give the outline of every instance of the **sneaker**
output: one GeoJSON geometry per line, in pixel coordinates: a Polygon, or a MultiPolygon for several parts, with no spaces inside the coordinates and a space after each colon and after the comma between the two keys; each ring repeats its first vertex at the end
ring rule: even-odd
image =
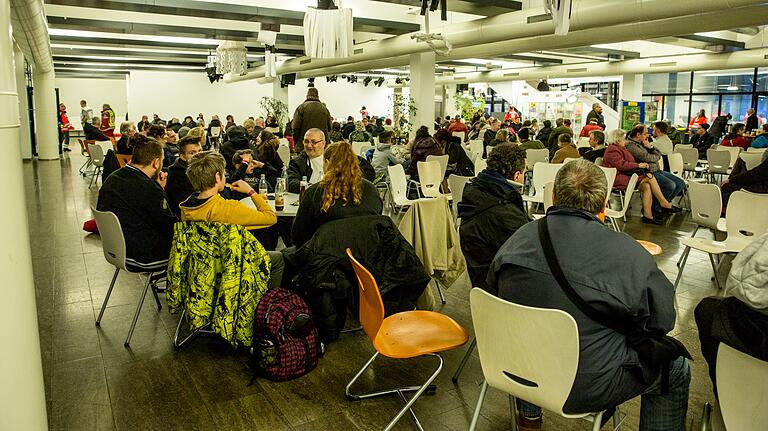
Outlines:
{"type": "Polygon", "coordinates": [[[543,415],[536,418],[529,418],[519,414],[517,416],[517,425],[518,431],[529,431],[540,430],[542,427],[543,419],[543,415]]]}
{"type": "Polygon", "coordinates": [[[644,216],[642,218],[642,223],[644,224],[663,225],[663,223],[661,220],[654,218],[648,218],[644,216]]]}

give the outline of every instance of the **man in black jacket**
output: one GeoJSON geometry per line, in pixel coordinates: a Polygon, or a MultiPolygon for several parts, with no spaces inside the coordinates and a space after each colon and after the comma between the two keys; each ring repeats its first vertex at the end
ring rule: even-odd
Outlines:
{"type": "Polygon", "coordinates": [[[228,140],[221,145],[220,152],[225,159],[227,172],[230,172],[234,170],[233,159],[234,154],[239,150],[251,150],[253,154],[257,154],[257,151],[254,145],[250,143],[245,129],[241,126],[235,126],[230,128],[227,134],[228,140]]]}
{"type": "Polygon", "coordinates": [[[495,147],[489,156],[487,162],[488,166],[465,186],[458,208],[458,215],[461,220],[460,230],[461,248],[467,262],[468,272],[472,285],[487,290],[486,277],[490,265],[497,251],[516,230],[530,220],[524,209],[522,198],[517,188],[508,181],[522,183],[525,166],[526,152],[510,142],[495,147]]]}
{"type": "Polygon", "coordinates": [[[690,142],[698,151],[699,155],[699,159],[707,159],[707,151],[715,142],[714,137],[708,133],[709,125],[705,123],[700,125],[694,130],[693,135],[690,142]]]}
{"type": "Polygon", "coordinates": [[[90,123],[83,123],[83,129],[85,136],[85,140],[102,141],[108,141],[110,140],[99,128],[102,120],[98,117],[93,117],[90,123]]]}
{"type": "Polygon", "coordinates": [[[200,137],[194,136],[186,136],[179,141],[179,157],[169,168],[167,183],[165,188],[171,210],[178,218],[180,214],[179,204],[185,200],[195,191],[191,184],[186,172],[189,160],[196,154],[202,151],[202,147],[200,141],[200,137]]]}
{"type": "Polygon", "coordinates": [[[165,195],[166,174],[162,172],[163,146],[160,142],[137,134],[132,140],[133,151],[131,163],[110,175],[100,189],[96,208],[100,211],[110,211],[115,213],[121,225],[126,244],[126,262],[129,269],[138,272],[150,272],[162,270],[166,267],[173,236],[173,226],[177,219],[171,211],[165,195]]]}
{"type": "MultiPolygon", "coordinates": [[[[290,161],[287,170],[287,182],[288,192],[293,193],[300,193],[300,182],[304,176],[309,184],[314,184],[320,181],[323,176],[323,169],[324,161],[322,156],[325,148],[325,135],[323,131],[319,129],[310,129],[305,134],[303,141],[303,151],[296,157],[290,161]]],[[[375,180],[375,170],[367,159],[363,158],[358,155],[363,178],[371,182],[375,180]]]]}
{"type": "Polygon", "coordinates": [[[348,116],[347,121],[342,127],[341,132],[344,138],[345,139],[349,139],[349,135],[356,130],[355,129],[354,119],[352,116],[348,116]]]}

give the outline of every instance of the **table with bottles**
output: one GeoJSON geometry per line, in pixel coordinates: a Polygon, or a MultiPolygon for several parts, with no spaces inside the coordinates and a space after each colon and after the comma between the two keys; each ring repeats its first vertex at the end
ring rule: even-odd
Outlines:
{"type": "MultiPolygon", "coordinates": [[[[268,193],[269,198],[268,202],[270,206],[275,212],[277,216],[290,217],[295,217],[298,209],[298,205],[299,195],[292,193],[284,193],[284,206],[282,211],[278,211],[275,206],[275,197],[274,193],[268,193]]],[[[245,197],[240,201],[251,208],[255,208],[255,205],[250,197],[245,197]]]]}

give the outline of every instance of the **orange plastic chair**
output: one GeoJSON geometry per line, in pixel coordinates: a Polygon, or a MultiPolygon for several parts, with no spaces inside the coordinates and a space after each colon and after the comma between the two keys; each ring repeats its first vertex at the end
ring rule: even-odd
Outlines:
{"type": "Polygon", "coordinates": [[[131,163],[130,162],[132,158],[132,155],[119,154],[115,154],[121,168],[126,166],[127,163],[131,163]]]}
{"type": "Polygon", "coordinates": [[[384,318],[384,307],[376,281],[369,271],[352,256],[352,252],[348,247],[346,251],[358,279],[359,287],[359,319],[364,331],[377,351],[373,355],[346,386],[345,395],[348,400],[358,400],[396,393],[407,403],[386,427],[385,431],[391,430],[406,412],[410,413],[419,429],[424,430],[411,407],[420,396],[426,391],[434,392],[436,388],[432,383],[439,374],[443,366],[443,360],[439,352],[450,350],[464,345],[468,339],[468,332],[450,317],[440,313],[429,311],[405,311],[384,318]],[[428,355],[435,356],[439,362],[437,368],[423,385],[400,388],[364,394],[352,394],[349,389],[380,354],[390,358],[401,359],[413,358],[428,355]],[[404,392],[416,392],[410,400],[406,399],[404,392]]]}

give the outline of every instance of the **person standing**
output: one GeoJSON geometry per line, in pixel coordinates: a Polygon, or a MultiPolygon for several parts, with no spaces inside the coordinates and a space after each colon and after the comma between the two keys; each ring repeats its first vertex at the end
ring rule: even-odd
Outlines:
{"type": "Polygon", "coordinates": [[[747,111],[745,121],[746,131],[748,132],[753,131],[758,129],[759,125],[758,118],[753,108],[749,108],[747,111]]]}
{"type": "Polygon", "coordinates": [[[101,114],[101,124],[100,129],[106,136],[110,137],[114,137],[115,121],[115,114],[109,104],[104,104],[101,114]]]}
{"type": "Polygon", "coordinates": [[[87,101],[83,99],[83,100],[80,101],[81,111],[81,124],[91,124],[93,115],[93,110],[87,106],[87,101]]]}
{"type": "Polygon", "coordinates": [[[594,103],[592,106],[592,110],[588,114],[586,119],[587,125],[592,121],[590,120],[597,119],[596,124],[604,130],[606,126],[605,125],[604,117],[602,113],[602,107],[599,103],[594,103]]]}
{"type": "Polygon", "coordinates": [[[59,106],[59,136],[60,150],[66,152],[72,151],[69,148],[69,132],[74,129],[68,118],[66,111],[66,107],[62,102],[59,106]]]}
{"type": "Polygon", "coordinates": [[[320,101],[318,91],[316,87],[309,87],[307,93],[306,100],[300,105],[296,109],[293,117],[292,128],[294,135],[301,138],[294,141],[294,152],[298,154],[302,152],[304,143],[303,138],[308,130],[315,128],[321,130],[324,135],[323,143],[328,141],[328,133],[332,123],[332,118],[330,113],[326,106],[320,101]]]}
{"type": "Polygon", "coordinates": [[[588,120],[588,124],[583,127],[580,132],[579,137],[588,137],[590,132],[594,130],[598,130],[601,131],[604,129],[598,123],[598,119],[596,118],[590,118],[592,119],[588,120]]]}

